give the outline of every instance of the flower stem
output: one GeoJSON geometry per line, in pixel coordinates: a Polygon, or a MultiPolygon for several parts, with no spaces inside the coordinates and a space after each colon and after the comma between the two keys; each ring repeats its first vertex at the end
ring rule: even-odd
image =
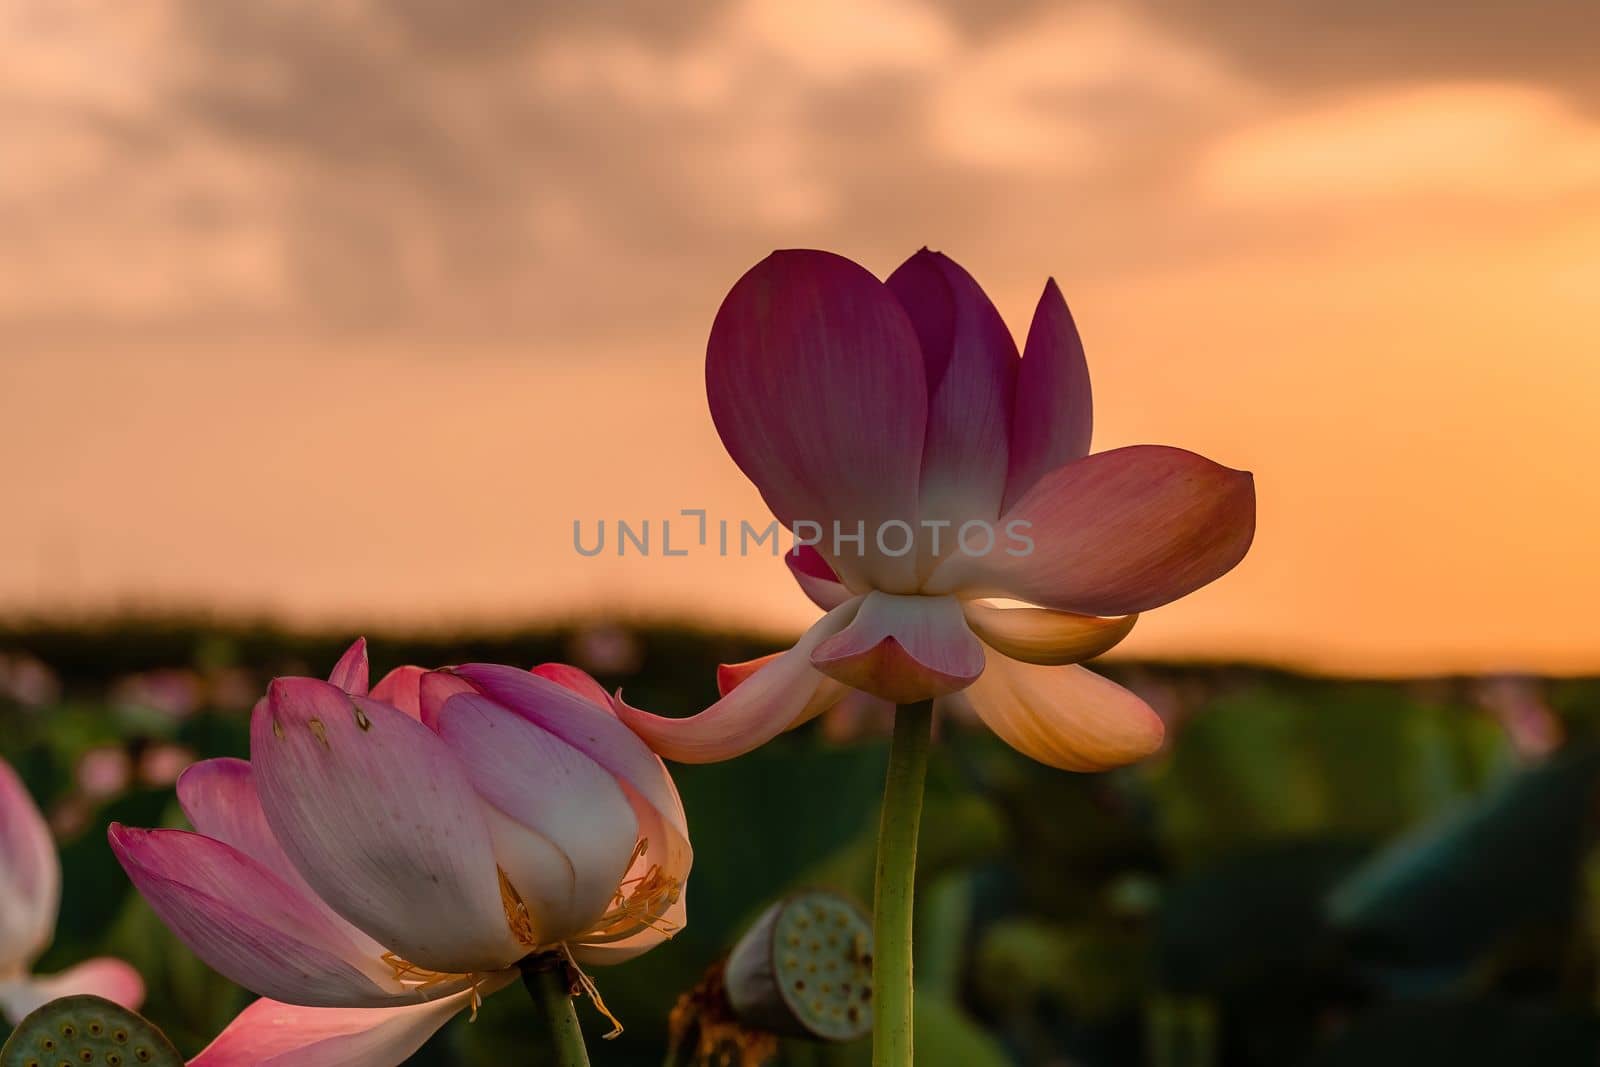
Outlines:
{"type": "Polygon", "coordinates": [[[548,1047],[555,1055],[548,1062],[559,1067],[587,1067],[590,1063],[576,1013],[564,957],[555,952],[537,956],[530,956],[520,964],[524,984],[544,1020],[548,1047]]]}
{"type": "Polygon", "coordinates": [[[874,902],[874,1006],[873,1067],[911,1067],[913,1060],[913,989],[912,966],[913,898],[917,847],[932,721],[932,704],[917,704],[896,709],[880,824],[874,902]]]}

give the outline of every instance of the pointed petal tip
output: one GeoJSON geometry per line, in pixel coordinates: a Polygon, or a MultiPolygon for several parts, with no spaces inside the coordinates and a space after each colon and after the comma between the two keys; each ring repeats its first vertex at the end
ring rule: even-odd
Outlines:
{"type": "Polygon", "coordinates": [[[367,695],[370,682],[370,667],[366,640],[363,636],[356,639],[339,659],[329,675],[328,681],[339,688],[356,695],[367,695]]]}

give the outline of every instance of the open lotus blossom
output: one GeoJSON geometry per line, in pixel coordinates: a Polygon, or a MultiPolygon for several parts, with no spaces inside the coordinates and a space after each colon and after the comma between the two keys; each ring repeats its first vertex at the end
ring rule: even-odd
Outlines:
{"type": "Polygon", "coordinates": [[[535,953],[562,952],[575,966],[622,962],[656,946],[681,928],[691,854],[680,797],[660,760],[615,717],[606,693],[583,672],[554,663],[530,671],[481,663],[434,672],[402,666],[370,689],[364,642],[356,643],[328,680],[278,678],[252,713],[250,760],[212,759],[191,766],[178,781],[178,798],[195,831],[110,828],[112,847],[137,888],[166,924],[214,970],[262,995],[193,1061],[199,1067],[384,1067],[402,1062],[448,1019],[516,979],[518,962],[535,953]]]}
{"type": "Polygon", "coordinates": [[[45,820],[11,767],[0,759],[0,1014],[15,1023],[39,1006],[58,997],[80,994],[98,995],[135,1010],[143,999],[144,987],[140,974],[125,962],[111,958],[94,958],[55,975],[31,976],[31,965],[48,947],[54,935],[61,888],[61,872],[55,844],[45,820]]]}
{"type": "Polygon", "coordinates": [[[1141,445],[1090,454],[1092,414],[1088,370],[1075,324],[1054,281],[1045,284],[1021,357],[1000,316],[979,285],[951,259],[923,249],[883,281],[837,254],[799,250],[776,252],[740,278],[715,316],[705,374],[712,416],[729,453],[798,542],[786,560],[801,589],[826,613],[789,651],[722,671],[723,699],[697,716],[671,720],[619,705],[623,719],[667,758],[696,763],[737,756],[844,700],[907,703],[933,699],[976,715],[1013,747],[1049,765],[1074,770],[1101,770],[1148,755],[1162,743],[1162,720],[1135,695],[1077,664],[1109,649],[1129,633],[1137,614],[1179,598],[1226,573],[1244,557],[1255,531],[1253,478],[1176,447],[1141,445]]]}

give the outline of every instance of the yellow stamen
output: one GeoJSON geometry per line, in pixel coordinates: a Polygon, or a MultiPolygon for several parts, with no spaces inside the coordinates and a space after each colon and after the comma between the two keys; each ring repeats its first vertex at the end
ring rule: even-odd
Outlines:
{"type": "Polygon", "coordinates": [[[603,1035],[603,1039],[610,1040],[624,1033],[624,1028],[620,1021],[605,1004],[595,982],[582,969],[575,960],[570,948],[566,943],[562,943],[561,949],[565,956],[571,973],[576,979],[583,991],[590,999],[596,1008],[614,1026],[611,1031],[603,1035]]]}
{"type": "Polygon", "coordinates": [[[512,932],[522,944],[530,948],[538,947],[539,942],[526,905],[504,871],[497,868],[501,898],[507,921],[512,932]]]}

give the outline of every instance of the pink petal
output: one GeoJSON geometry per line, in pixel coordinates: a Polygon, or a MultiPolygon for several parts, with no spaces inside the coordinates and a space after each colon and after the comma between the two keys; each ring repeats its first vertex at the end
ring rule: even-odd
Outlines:
{"type": "Polygon", "coordinates": [[[841,581],[830,565],[812,545],[797,544],[791,551],[785,553],[784,558],[793,576],[805,594],[819,607],[825,611],[829,611],[850,599],[853,594],[841,581]]]}
{"type": "Polygon", "coordinates": [[[614,777],[587,756],[545,730],[474,692],[451,697],[440,712],[439,735],[467,769],[480,795],[504,818],[490,820],[498,863],[525,902],[541,943],[569,940],[595,923],[608,907],[632,859],[639,829],[631,804],[614,777]]]}
{"type": "Polygon", "coordinates": [[[381,701],[399,709],[414,719],[422,720],[420,687],[422,679],[428,672],[419,666],[405,665],[392,670],[373,687],[370,694],[372,699],[381,701]]]}
{"type": "Polygon", "coordinates": [[[1225,574],[1244,557],[1254,534],[1255,501],[1252,475],[1221,466],[1191,452],[1165,446],[1139,445],[1093,455],[1051,470],[1005,516],[995,550],[979,555],[962,554],[947,559],[926,582],[926,592],[1009,597],[1065,611],[1105,616],[1137,613],[1170,602],[1225,574]],[[1031,540],[1031,549],[1014,539],[1015,532],[1031,540]]]}
{"type": "Polygon", "coordinates": [[[457,676],[449,669],[425,672],[419,679],[420,719],[430,729],[437,730],[439,712],[445,702],[455,695],[474,691],[472,684],[465,679],[457,676]]]}
{"type": "Polygon", "coordinates": [[[12,768],[0,759],[0,976],[26,968],[49,944],[53,936],[60,893],[60,869],[54,840],[39,810],[12,768]]]}
{"type": "Polygon", "coordinates": [[[1080,662],[1103,654],[1127,636],[1137,619],[1137,615],[1106,618],[1028,607],[1005,608],[974,600],[963,603],[963,612],[971,629],[985,644],[1011,658],[1042,665],[1062,665],[1080,662]]]}
{"type": "Polygon", "coordinates": [[[330,683],[353,695],[364,696],[368,695],[369,681],[369,663],[365,638],[358,638],[343,655],[333,669],[329,677],[330,683]]]}
{"type": "MultiPolygon", "coordinates": [[[[385,1008],[306,1008],[261,998],[250,1005],[205,1049],[189,1063],[189,1067],[399,1067],[451,1018],[471,1006],[474,994],[468,990],[429,1003],[385,1008]]],[[[480,987],[477,995],[486,996],[515,980],[515,971],[497,975],[480,987]]]]}
{"type": "Polygon", "coordinates": [[[378,958],[385,948],[333,911],[300,875],[268,825],[255,785],[253,769],[247,761],[230,758],[216,758],[195,763],[185,770],[177,782],[177,797],[191,825],[200,834],[231,846],[274,873],[340,930],[362,958],[378,958]]]}
{"type": "Polygon", "coordinates": [[[636,709],[618,700],[616,708],[622,720],[664,758],[686,763],[709,763],[732,758],[762,745],[801,719],[817,714],[816,703],[825,700],[824,708],[838,699],[839,691],[811,665],[810,656],[818,645],[847,626],[859,608],[856,600],[834,609],[815,623],[791,649],[777,656],[706,710],[686,718],[667,718],[636,709]]]}
{"type": "Polygon", "coordinates": [[[310,679],[280,678],[269,687],[269,706],[252,718],[251,750],[257,790],[272,832],[306,881],[329,906],[383,945],[417,966],[443,972],[485,972],[504,968],[526,952],[508,925],[482,803],[464,769],[435,733],[397,709],[370,699],[349,696],[330,685],[310,679]]]}
{"type": "Polygon", "coordinates": [[[1017,377],[1004,507],[1009,510],[1043,475],[1069,461],[1089,454],[1093,421],[1092,395],[1088,367],[1078,331],[1065,301],[1053,278],[1048,281],[1035,310],[1017,377]]]}
{"type": "Polygon", "coordinates": [[[779,520],[792,527],[796,521],[822,523],[826,538],[822,547],[848,585],[911,591],[916,581],[914,556],[891,557],[877,550],[874,533],[890,518],[915,526],[927,403],[921,352],[911,323],[893,294],[871,274],[845,258],[818,250],[777,251],[743,275],[727,296],[713,324],[706,361],[707,391],[714,422],[732,458],[752,481],[779,520]],[[830,541],[836,520],[848,536],[862,523],[867,532],[863,548],[846,543],[836,553],[830,541]]]}
{"type": "Polygon", "coordinates": [[[613,714],[603,714],[592,703],[562,686],[530,672],[511,667],[486,664],[468,664],[453,671],[491,699],[557,737],[603,767],[627,789],[631,789],[664,818],[678,836],[687,841],[688,832],[679,796],[659,759],[641,739],[613,714]]]}
{"type": "Polygon", "coordinates": [[[950,597],[900,596],[877,592],[868,593],[851,625],[819,644],[811,655],[811,665],[840,682],[898,704],[911,704],[965,688],[983,669],[983,648],[965,622],[959,602],[950,597]]]}
{"type": "Polygon", "coordinates": [[[308,899],[255,860],[232,847],[199,834],[174,830],[142,830],[111,824],[108,834],[113,851],[141,895],[167,926],[201,959],[230,980],[264,995],[324,1006],[370,1006],[392,1000],[404,993],[375,958],[365,957],[308,899]]]}
{"type": "Polygon", "coordinates": [[[966,703],[1001,739],[1027,756],[1053,767],[1074,771],[1097,771],[1129,763],[1154,753],[1161,746],[1164,730],[1161,718],[1135,694],[1080,666],[1045,667],[1016,661],[991,651],[983,674],[970,688],[945,700],[966,703]]]}
{"type": "Polygon", "coordinates": [[[122,960],[108,957],[97,957],[53,975],[27,978],[11,983],[0,983],[0,1005],[6,1016],[15,1022],[52,1000],[74,995],[91,995],[100,997],[132,1010],[137,1010],[144,999],[145,985],[138,971],[122,960]]]}
{"type": "Polygon", "coordinates": [[[922,468],[920,518],[961,522],[972,519],[991,520],[999,516],[1007,471],[1007,452],[1018,359],[1015,344],[1001,316],[973,278],[949,257],[924,249],[910,257],[885,283],[906,310],[918,335],[926,370],[929,411],[922,468]]]}
{"type": "Polygon", "coordinates": [[[610,695],[593,677],[578,668],[565,664],[552,662],[539,665],[532,669],[532,673],[554,682],[576,693],[610,713],[611,709],[610,695]]]}

